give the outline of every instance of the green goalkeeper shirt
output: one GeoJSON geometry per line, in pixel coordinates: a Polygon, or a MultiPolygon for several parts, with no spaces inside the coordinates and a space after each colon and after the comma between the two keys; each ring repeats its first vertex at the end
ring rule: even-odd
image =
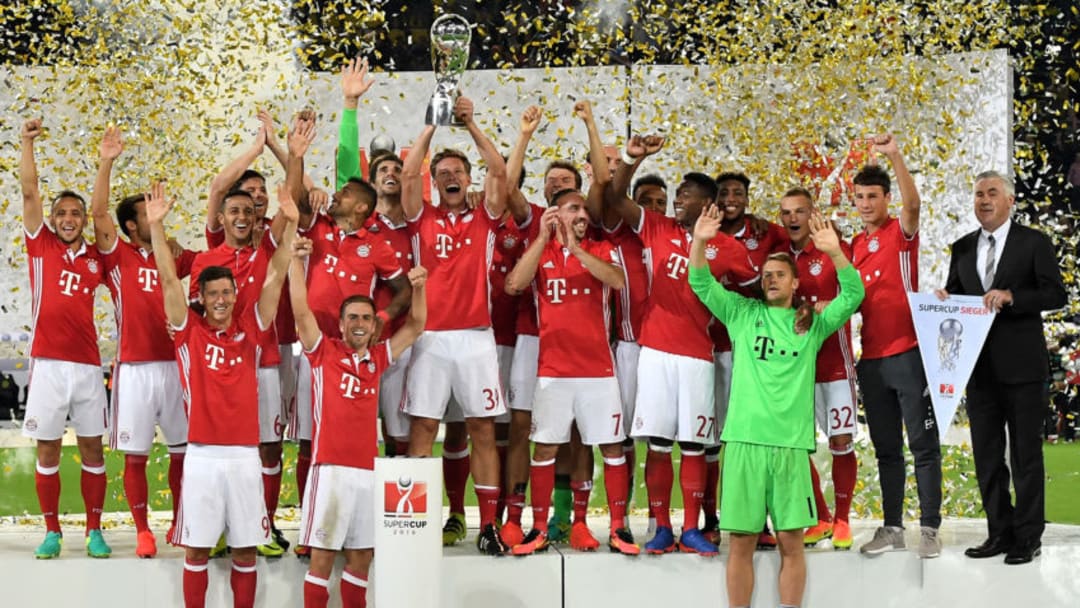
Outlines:
{"type": "Polygon", "coordinates": [[[815,450],[815,376],[816,356],[823,342],[853,314],[863,299],[864,289],[858,272],[850,265],[837,272],[841,292],[819,315],[815,315],[810,329],[801,336],[794,331],[795,308],[770,307],[763,301],[745,297],[724,288],[713,276],[707,267],[691,267],[688,275],[690,286],[707,308],[727,327],[733,346],[733,371],[728,413],[721,437],[722,442],[737,442],[815,450]]]}

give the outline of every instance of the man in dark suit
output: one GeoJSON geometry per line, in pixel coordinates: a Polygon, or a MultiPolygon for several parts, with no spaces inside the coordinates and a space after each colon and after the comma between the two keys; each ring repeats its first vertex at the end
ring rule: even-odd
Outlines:
{"type": "Polygon", "coordinates": [[[1048,399],[1049,360],[1044,336],[1041,312],[1065,306],[1066,296],[1054,247],[1046,234],[1011,221],[1015,197],[1012,182],[997,172],[987,171],[976,176],[974,191],[974,213],[981,227],[952,244],[950,270],[945,290],[937,290],[939,298],[952,294],[983,296],[984,305],[997,312],[967,387],[967,403],[976,471],[983,506],[988,518],[989,538],[980,545],[964,551],[968,558],[987,558],[1006,553],[1005,564],[1026,564],[1039,554],[1044,523],[1044,471],[1041,430],[1048,399]],[[1015,507],[1010,494],[1010,469],[1005,466],[1006,430],[1013,482],[1016,492],[1015,507]]]}

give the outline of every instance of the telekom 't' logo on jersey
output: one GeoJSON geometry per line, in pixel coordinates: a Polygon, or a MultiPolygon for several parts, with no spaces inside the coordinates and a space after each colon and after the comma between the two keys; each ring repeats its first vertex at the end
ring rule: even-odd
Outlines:
{"type": "Polygon", "coordinates": [[[357,394],[361,392],[361,382],[359,378],[346,372],[343,372],[341,380],[340,387],[343,392],[343,396],[350,399],[355,398],[357,394]]]}
{"type": "Polygon", "coordinates": [[[673,252],[669,257],[666,266],[668,270],[667,275],[673,279],[680,279],[687,271],[689,261],[687,257],[673,252]]]}
{"type": "Polygon", "coordinates": [[[144,292],[152,292],[154,287],[158,286],[158,272],[156,269],[148,268],[139,268],[138,278],[138,282],[144,292]]]}
{"type": "Polygon", "coordinates": [[[446,234],[437,234],[434,246],[436,253],[436,257],[445,259],[448,258],[448,252],[452,249],[453,243],[453,237],[446,234]]]}
{"type": "Polygon", "coordinates": [[[61,270],[59,283],[62,295],[71,296],[78,292],[81,279],[78,274],[67,270],[61,270]]]}
{"type": "Polygon", "coordinates": [[[384,484],[384,512],[386,517],[404,518],[424,517],[427,512],[427,486],[426,482],[414,481],[408,477],[401,477],[395,482],[391,481],[384,484]]]}
{"type": "Polygon", "coordinates": [[[548,279],[547,282],[546,294],[551,298],[551,302],[555,304],[563,302],[562,298],[566,293],[566,279],[562,278],[555,279],[548,279]]]}
{"type": "Polygon", "coordinates": [[[220,366],[225,363],[224,348],[212,344],[208,344],[206,350],[204,357],[210,370],[220,370],[220,366]]]}

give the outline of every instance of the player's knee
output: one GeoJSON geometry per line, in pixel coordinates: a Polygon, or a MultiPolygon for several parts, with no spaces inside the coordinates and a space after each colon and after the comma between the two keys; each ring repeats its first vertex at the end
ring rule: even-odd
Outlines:
{"type": "Polygon", "coordinates": [[[532,460],[535,462],[543,462],[554,461],[557,455],[559,446],[554,444],[540,444],[538,443],[534,445],[532,460]]]}
{"type": "Polygon", "coordinates": [[[830,438],[830,451],[833,456],[844,456],[853,452],[854,452],[854,444],[849,434],[844,436],[841,436],[830,438]]]}
{"type": "Polygon", "coordinates": [[[614,464],[610,461],[621,459],[625,463],[625,458],[622,444],[618,443],[606,444],[599,446],[602,457],[607,464],[614,464]]]}

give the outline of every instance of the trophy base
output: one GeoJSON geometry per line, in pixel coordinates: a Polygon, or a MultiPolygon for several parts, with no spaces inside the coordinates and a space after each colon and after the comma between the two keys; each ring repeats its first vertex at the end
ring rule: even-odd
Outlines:
{"type": "Polygon", "coordinates": [[[454,101],[453,97],[436,95],[432,97],[427,108],[425,116],[425,125],[441,126],[463,127],[464,123],[458,119],[453,112],[454,101]]]}

